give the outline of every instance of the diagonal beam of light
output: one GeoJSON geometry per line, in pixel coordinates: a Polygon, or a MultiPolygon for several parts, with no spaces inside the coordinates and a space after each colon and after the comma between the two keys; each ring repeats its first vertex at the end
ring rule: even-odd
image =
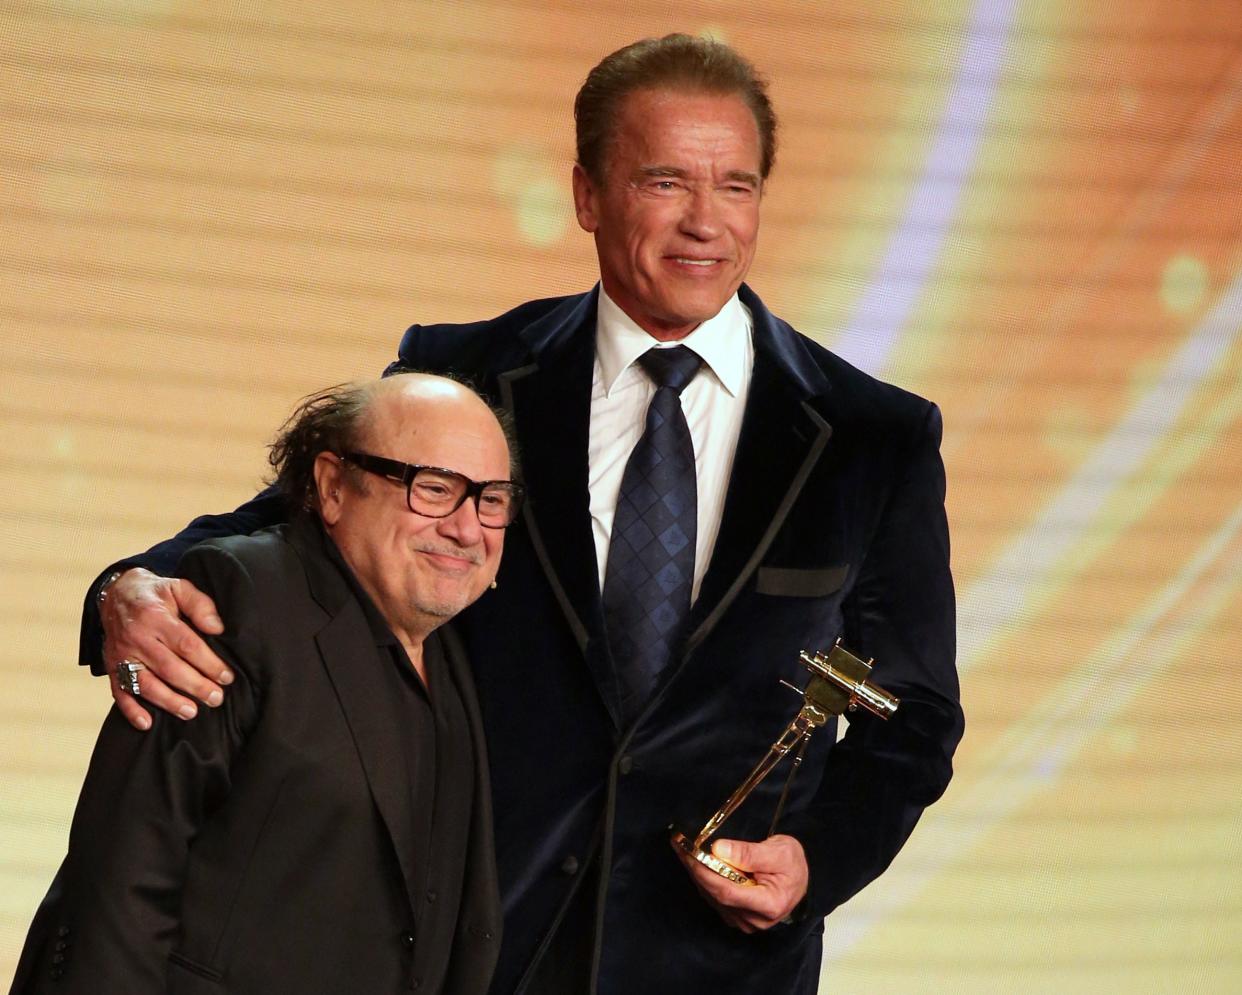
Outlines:
{"type": "MultiPolygon", "coordinates": [[[[932,808],[905,849],[901,871],[890,871],[883,888],[867,892],[826,920],[825,965],[843,959],[874,925],[894,915],[948,865],[962,856],[988,830],[1037,790],[1079,750],[1086,738],[1125,707],[1162,669],[1133,666],[1135,649],[1146,640],[1164,641],[1155,657],[1167,665],[1225,604],[1242,574],[1242,548],[1229,549],[1242,533],[1241,504],[1176,577],[1127,625],[1111,635],[1097,653],[1009,729],[979,766],[984,772],[965,792],[953,794],[950,808],[932,808]],[[1104,703],[1085,714],[1071,704],[1094,698],[1089,691],[1104,685],[1112,690],[1104,703]],[[1206,577],[1208,590],[1198,590],[1197,610],[1173,614],[1178,602],[1206,577]],[[960,818],[965,811],[979,815],[971,824],[960,818]]],[[[1047,576],[1100,530],[1099,511],[1107,497],[1141,469],[1142,463],[1176,426],[1190,402],[1215,370],[1221,378],[1224,359],[1242,336],[1242,276],[1241,272],[1121,422],[1099,445],[1038,521],[1013,542],[997,567],[975,582],[959,603],[959,667],[965,670],[979,661],[1012,612],[1031,609],[1033,589],[1043,589],[1047,576]]],[[[1242,384],[1233,383],[1221,401],[1222,417],[1213,420],[1219,428],[1230,425],[1242,384]]]]}
{"type": "Polygon", "coordinates": [[[958,71],[924,167],[908,199],[902,219],[876,272],[872,275],[850,321],[832,349],[868,372],[882,370],[942,251],[965,186],[974,167],[994,99],[1017,6],[1016,0],[979,0],[972,14],[958,71]]]}
{"type": "Polygon", "coordinates": [[[1099,512],[1113,493],[1138,470],[1156,446],[1172,430],[1201,385],[1242,336],[1242,274],[1238,275],[1200,324],[1174,353],[1158,378],[1092,452],[1058,494],[1030,524],[1010,542],[988,571],[976,579],[960,598],[958,608],[958,668],[963,674],[985,657],[987,649],[1004,634],[1007,620],[1032,610],[1036,592],[1045,589],[1047,578],[1075,547],[1099,527],[1099,512]]]}
{"type": "Polygon", "coordinates": [[[986,773],[953,799],[954,818],[931,809],[906,849],[903,872],[859,903],[849,916],[828,918],[824,937],[825,963],[843,958],[874,924],[899,912],[933,877],[975,845],[982,836],[1048,784],[1049,779],[1076,756],[1088,739],[1125,709],[1141,690],[1156,680],[1226,606],[1242,575],[1242,509],[1241,505],[1200,548],[1192,560],[1125,628],[1115,633],[1006,732],[983,765],[986,773]],[[1194,609],[1177,610],[1193,589],[1194,609]],[[1147,643],[1151,651],[1139,653],[1147,643]]]}

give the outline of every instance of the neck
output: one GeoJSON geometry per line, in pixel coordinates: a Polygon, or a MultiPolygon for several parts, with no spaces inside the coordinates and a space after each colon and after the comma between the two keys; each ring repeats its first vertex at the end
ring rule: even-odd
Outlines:
{"type": "Polygon", "coordinates": [[[424,686],[428,686],[427,675],[425,668],[423,649],[425,639],[444,619],[425,618],[420,615],[414,620],[407,618],[396,619],[394,613],[388,610],[387,605],[378,592],[374,591],[364,582],[360,581],[378,608],[381,615],[403,648],[411,664],[423,682],[424,686]]]}
{"type": "Polygon", "coordinates": [[[641,328],[654,339],[661,342],[680,341],[698,328],[701,323],[673,328],[663,328],[659,326],[651,327],[651,323],[639,322],[635,319],[641,328]]]}
{"type": "Polygon", "coordinates": [[[358,583],[366,593],[393,634],[401,644],[411,664],[425,684],[427,684],[423,652],[423,644],[426,637],[447,619],[418,611],[413,611],[402,605],[399,597],[389,595],[380,585],[376,584],[363,563],[357,562],[348,544],[340,541],[332,526],[325,525],[326,530],[358,583]]]}
{"type": "Polygon", "coordinates": [[[391,609],[391,602],[384,598],[383,592],[375,589],[363,579],[358,579],[369,595],[392,632],[403,648],[411,664],[426,686],[427,678],[425,669],[423,649],[424,641],[445,619],[427,616],[422,613],[400,613],[391,609]]]}
{"type": "Polygon", "coordinates": [[[418,674],[425,687],[429,687],[423,654],[423,639],[414,640],[404,633],[398,631],[397,636],[407,655],[411,664],[418,674]]]}
{"type": "Polygon", "coordinates": [[[658,342],[678,341],[685,338],[702,324],[702,322],[683,323],[672,321],[664,321],[653,316],[634,313],[636,309],[625,304],[625,295],[621,293],[620,298],[609,289],[606,278],[601,277],[601,288],[611,302],[637,326],[658,342]]]}

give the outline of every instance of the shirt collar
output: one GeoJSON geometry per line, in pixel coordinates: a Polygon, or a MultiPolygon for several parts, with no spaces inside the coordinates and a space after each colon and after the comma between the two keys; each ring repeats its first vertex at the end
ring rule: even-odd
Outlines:
{"type": "MultiPolygon", "coordinates": [[[[715,316],[702,323],[684,338],[666,345],[684,345],[696,352],[722,385],[732,396],[737,397],[742,389],[752,327],[752,316],[735,293],[715,316]]],[[[610,394],[622,374],[643,354],[654,346],[661,345],[633,321],[607,294],[600,285],[596,330],[596,352],[605,395],[610,394]]]]}
{"type": "Polygon", "coordinates": [[[319,531],[322,538],[324,551],[329,559],[340,571],[360,605],[368,626],[378,646],[390,645],[401,647],[391,628],[346,561],[339,548],[320,522],[319,531]]]}

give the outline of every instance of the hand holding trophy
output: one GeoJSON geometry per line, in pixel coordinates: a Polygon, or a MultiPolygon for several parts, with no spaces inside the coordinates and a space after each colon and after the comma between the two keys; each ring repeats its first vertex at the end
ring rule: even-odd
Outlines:
{"type": "Polygon", "coordinates": [[[792,765],[774,815],[769,833],[774,832],[782,814],[791,785],[813,731],[827,722],[828,718],[856,710],[860,705],[885,720],[896,712],[900,701],[869,680],[873,661],[863,661],[844,648],[839,639],[828,654],[801,652],[800,659],[813,675],[802,693],[804,705],[761,761],[696,835],[673,831],[672,840],[677,847],[714,872],[738,884],[754,886],[754,878],[711,853],[705,846],[730,816],[787,754],[793,753],[792,765]]]}

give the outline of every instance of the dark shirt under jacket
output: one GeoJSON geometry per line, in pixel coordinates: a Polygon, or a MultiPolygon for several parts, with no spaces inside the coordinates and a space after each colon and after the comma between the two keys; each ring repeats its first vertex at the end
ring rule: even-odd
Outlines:
{"type": "Polygon", "coordinates": [[[374,706],[391,710],[394,728],[399,730],[405,781],[409,787],[412,822],[412,862],[418,882],[417,893],[422,896],[414,929],[414,974],[425,982],[444,977],[456,928],[461,895],[462,873],[467,856],[467,840],[460,827],[469,825],[473,800],[473,753],[464,705],[435,632],[423,644],[427,688],[397,638],[334,544],[325,534],[323,540],[326,555],[339,568],[358,600],[383,661],[392,665],[384,668],[385,694],[374,706]]]}

